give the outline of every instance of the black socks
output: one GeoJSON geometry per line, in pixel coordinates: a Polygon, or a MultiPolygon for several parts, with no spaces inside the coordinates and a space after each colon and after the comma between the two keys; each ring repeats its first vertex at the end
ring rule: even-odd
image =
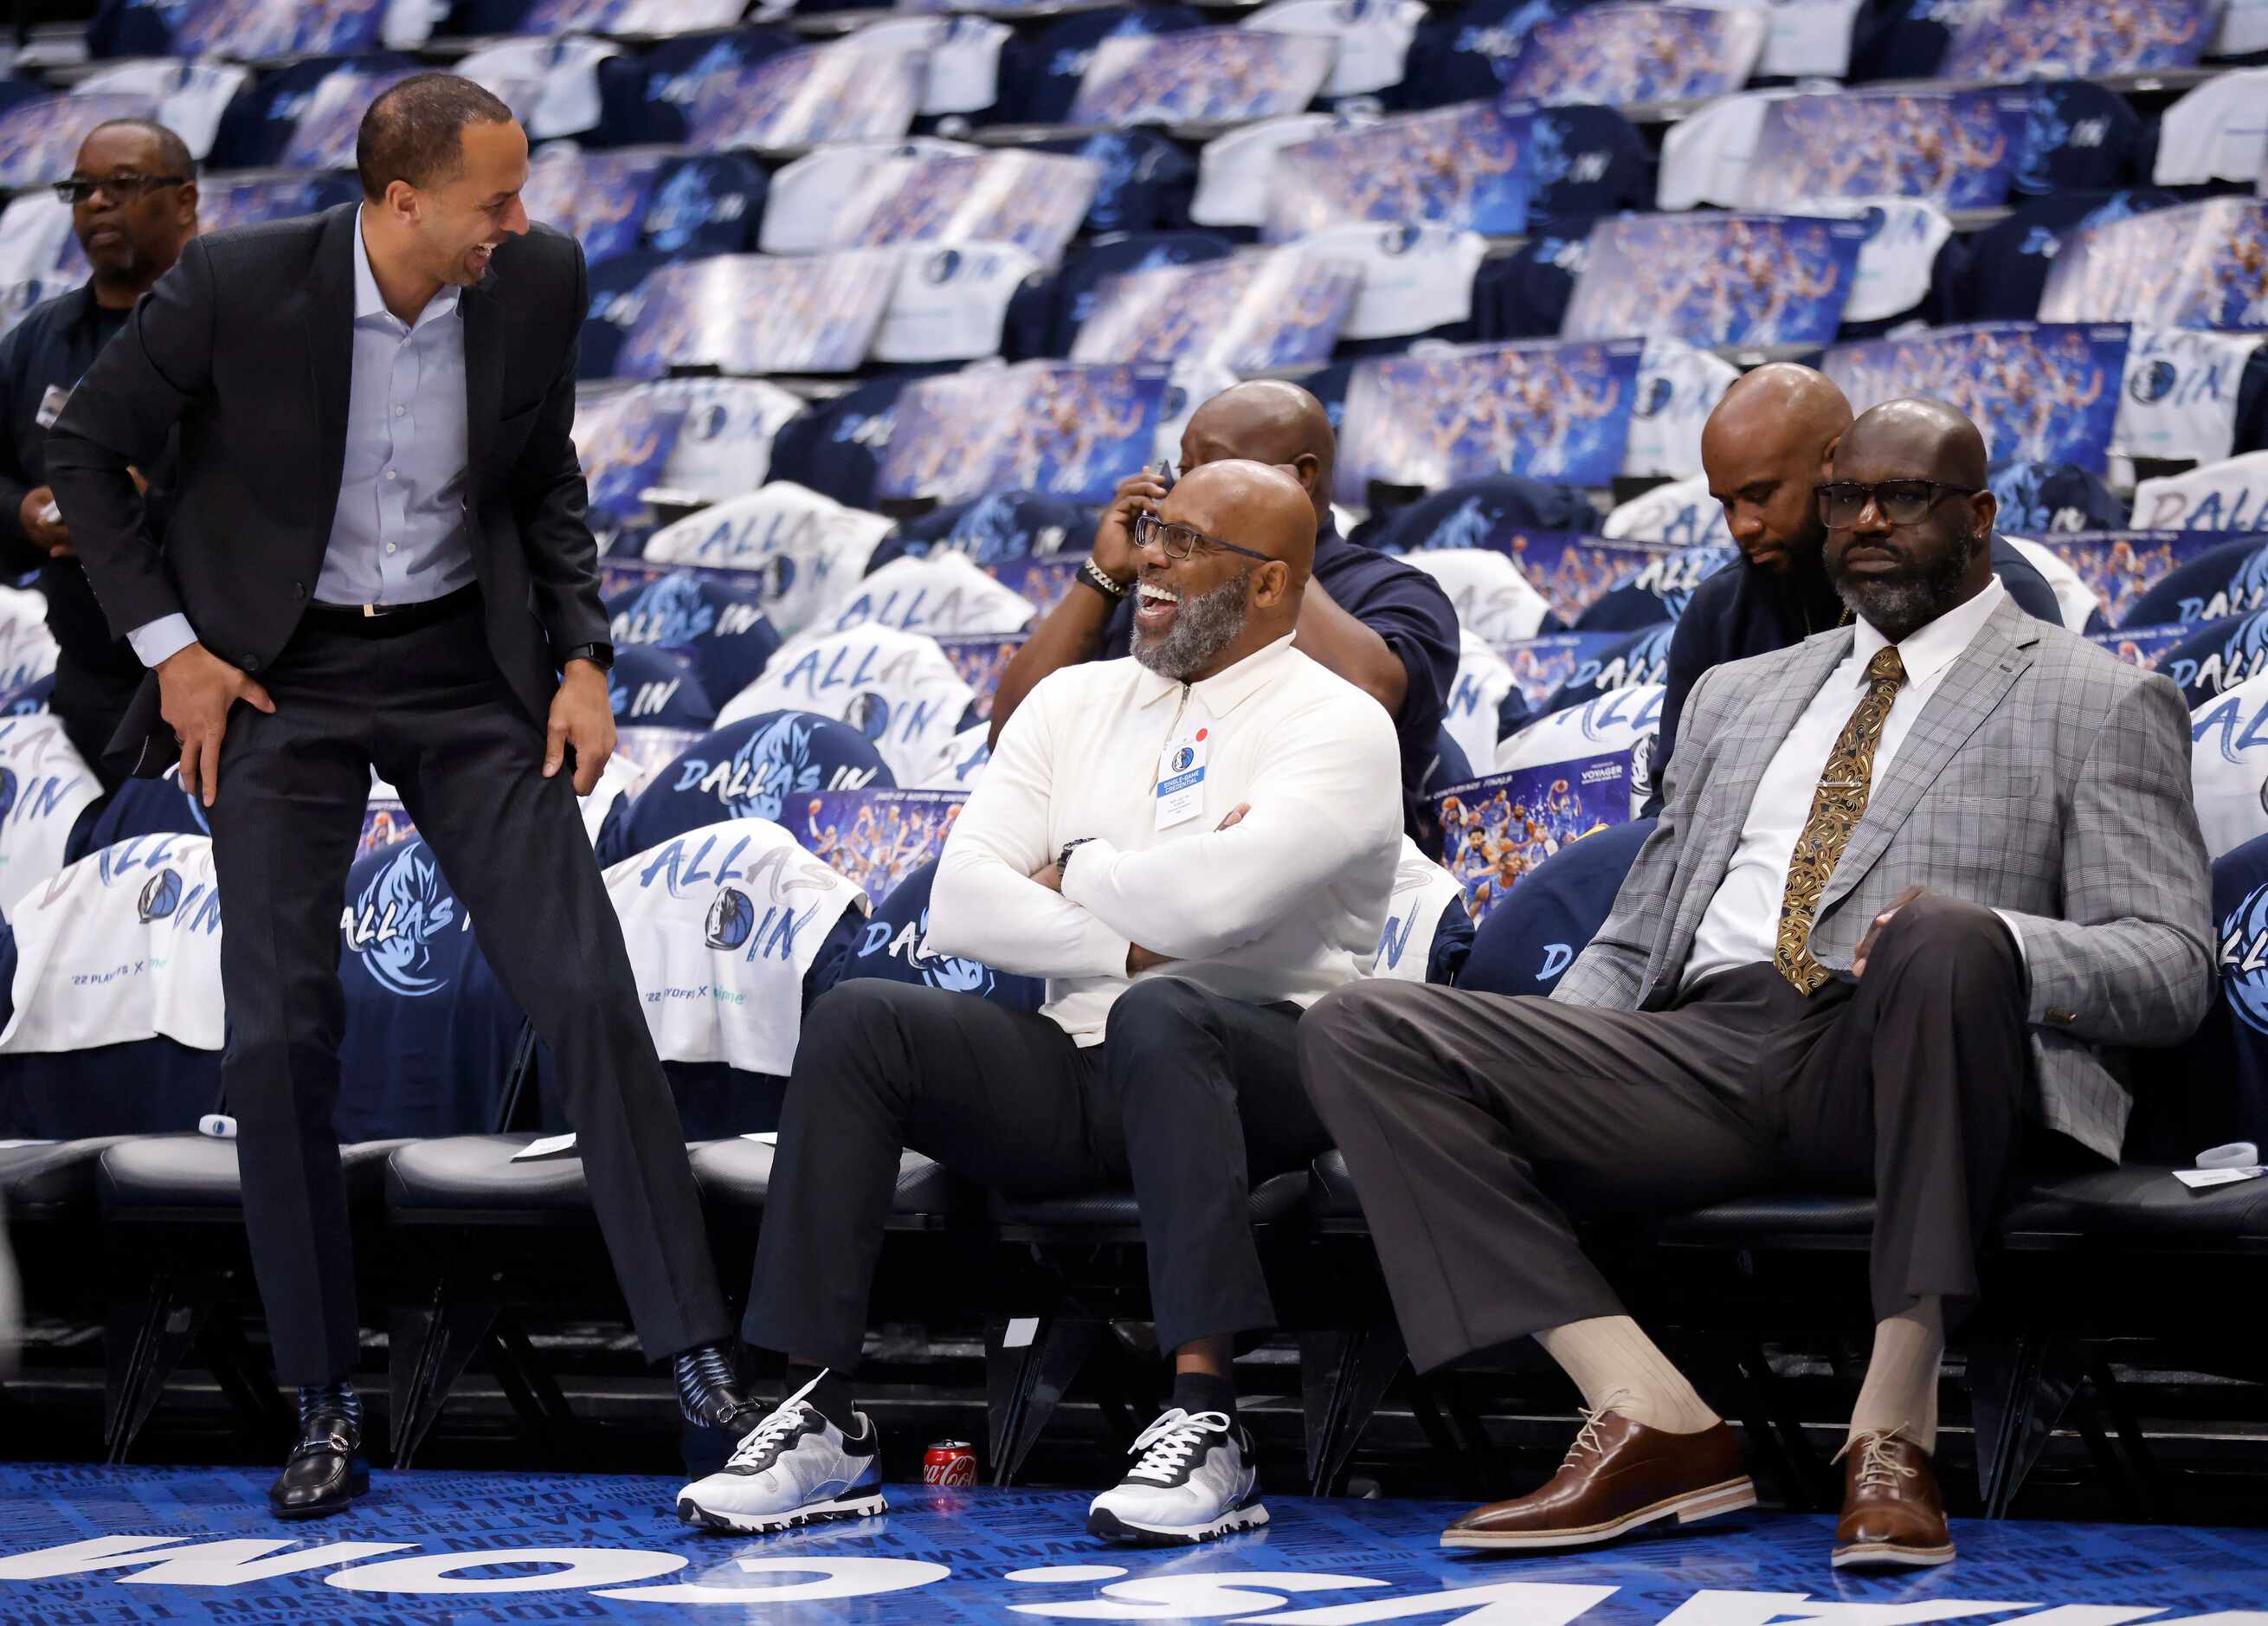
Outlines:
{"type": "Polygon", "coordinates": [[[1172,1391],[1171,1404],[1192,1415],[1205,1411],[1219,1412],[1229,1417],[1233,1424],[1237,1419],[1236,1390],[1232,1378],[1194,1371],[1176,1372],[1172,1391]]]}
{"type": "Polygon", "coordinates": [[[793,1363],[786,1366],[782,1398],[809,1387],[809,1392],[803,1396],[805,1401],[849,1439],[864,1438],[864,1430],[846,1382],[831,1369],[821,1369],[793,1363]]]}

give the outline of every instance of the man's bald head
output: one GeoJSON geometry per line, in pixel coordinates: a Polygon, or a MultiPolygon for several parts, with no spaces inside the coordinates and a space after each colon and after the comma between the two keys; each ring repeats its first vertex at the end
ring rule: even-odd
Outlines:
{"type": "Polygon", "coordinates": [[[1315,516],[1305,489],[1281,468],[1255,460],[1231,459],[1202,465],[1185,475],[1161,505],[1160,516],[1284,561],[1296,580],[1303,585],[1312,567],[1316,532],[1315,516]]]}
{"type": "Polygon", "coordinates": [[[1824,373],[1800,364],[1782,362],[1760,366],[1738,378],[1721,398],[1703,432],[1719,426],[1735,432],[1744,431],[1793,439],[1814,439],[1822,448],[1849,428],[1853,412],[1842,390],[1824,373]]]}
{"type": "Polygon", "coordinates": [[[1131,652],[1145,666],[1181,682],[1209,677],[1293,632],[1313,562],[1317,521],[1303,485],[1278,467],[1250,460],[1231,459],[1205,463],[1185,475],[1159,506],[1154,532],[1144,532],[1131,652]],[[1189,548],[1185,557],[1173,557],[1183,544],[1189,548]]]}
{"type": "Polygon", "coordinates": [[[1751,568],[1782,575],[1815,558],[1823,537],[1810,495],[1812,485],[1822,479],[1836,444],[1852,422],[1849,403],[1833,381],[1815,369],[1781,362],[1759,368],[1734,381],[1704,425],[1701,453],[1712,494],[1725,506],[1728,528],[1751,568]]]}
{"type": "MultiPolygon", "coordinates": [[[[1872,408],[1856,420],[1845,438],[1855,461],[1874,462],[1890,457],[1914,470],[1910,477],[1930,479],[1948,485],[1975,488],[1986,485],[1990,459],[1981,431],[1966,415],[1947,403],[1918,397],[1890,401],[1872,408]]],[[[1839,455],[1835,464],[1839,471],[1845,462],[1839,455]]]]}
{"type": "Polygon", "coordinates": [[[1206,401],[1191,418],[1182,438],[1181,465],[1187,471],[1227,459],[1246,460],[1287,469],[1305,491],[1318,522],[1329,513],[1336,441],[1326,410],[1316,397],[1300,387],[1283,381],[1258,380],[1239,384],[1206,401]]]}

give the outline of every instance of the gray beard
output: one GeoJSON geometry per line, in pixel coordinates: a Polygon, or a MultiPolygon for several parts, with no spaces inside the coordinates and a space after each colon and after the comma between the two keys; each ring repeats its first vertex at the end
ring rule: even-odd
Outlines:
{"type": "Polygon", "coordinates": [[[1889,578],[1857,578],[1835,573],[1834,587],[1844,603],[1857,616],[1869,622],[1889,643],[1898,643],[1961,602],[1962,580],[1979,548],[1986,545],[1983,537],[1971,534],[1962,539],[1962,544],[1932,565],[1889,578]]]}
{"type": "Polygon", "coordinates": [[[1172,625],[1162,636],[1150,637],[1137,625],[1130,641],[1130,654],[1143,666],[1172,680],[1185,683],[1211,664],[1243,632],[1248,614],[1246,593],[1249,570],[1204,594],[1182,598],[1172,625]]]}

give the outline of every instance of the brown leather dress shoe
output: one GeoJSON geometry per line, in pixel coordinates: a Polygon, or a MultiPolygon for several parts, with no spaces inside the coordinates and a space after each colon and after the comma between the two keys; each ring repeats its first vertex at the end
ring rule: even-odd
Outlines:
{"type": "Polygon", "coordinates": [[[1832,1561],[1833,1567],[1929,1567],[1950,1563],[1956,1555],[1929,1454],[1894,1431],[1859,1434],[1837,1455],[1845,1467],[1845,1501],[1837,1529],[1832,1561]]]}
{"type": "Polygon", "coordinates": [[[1526,1497],[1479,1508],[1454,1523],[1440,1538],[1443,1547],[1499,1549],[1541,1549],[1587,1546],[1609,1541],[1636,1527],[1673,1517],[1685,1523],[1755,1505],[1756,1496],[1734,1432],[1721,1422],[1699,1433],[1680,1434],[1650,1429],[1613,1412],[1585,1411],[1585,1423],[1555,1476],[1542,1489],[1526,1497]]]}

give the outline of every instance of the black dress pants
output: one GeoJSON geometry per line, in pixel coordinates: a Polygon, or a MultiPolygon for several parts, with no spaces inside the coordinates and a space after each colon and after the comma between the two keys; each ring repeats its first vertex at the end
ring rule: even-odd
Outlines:
{"type": "Polygon", "coordinates": [[[544,734],[510,692],[487,647],[477,594],[465,594],[462,610],[405,632],[371,637],[312,613],[272,667],[257,674],[276,706],[272,715],[239,705],[230,713],[210,819],[225,914],[221,965],[230,1025],[223,1078],[238,1126],[247,1225],[280,1378],[291,1385],[331,1381],[353,1366],[357,1327],[346,1203],[333,1120],[345,1008],[338,972],[345,878],[355,854],[373,766],[399,789],[409,814],[468,913],[482,952],[554,1053],[598,1218],[641,1341],[652,1358],[725,1336],[729,1328],[675,1107],[643,1016],[622,937],[582,824],[569,774],[541,778],[544,734]]]}
{"type": "Polygon", "coordinates": [[[1103,1045],[1082,1050],[1052,1021],[961,994],[877,979],[850,980],[826,994],[807,1014],[791,1077],[743,1329],[747,1342],[847,1371],[856,1366],[902,1150],[909,1147],[983,1186],[1024,1197],[1065,1195],[1132,1185],[1139,1204],[1160,1348],[1270,1327],[1275,1322],[1246,1208],[1250,1184],[1306,1164],[1329,1143],[1298,1080],[1294,1041],[1299,1008],[1244,1004],[1167,976],[1137,981],[1111,1009],[1103,1045]]]}
{"type": "Polygon", "coordinates": [[[1568,1323],[1624,1312],[1616,1294],[1579,1247],[1574,1219],[1666,1213],[1772,1190],[1873,1192],[1877,1204],[1869,1274],[1875,1319],[1899,1314],[1925,1295],[1963,1301],[1977,1296],[1976,1250],[1998,1207],[2017,1147],[2029,1076],[2024,970],[2004,924],[1987,909],[1927,894],[1901,910],[1881,933],[1862,979],[1835,981],[1807,999],[1767,963],[1713,976],[1671,1009],[1636,1013],[1384,981],[1357,984],[1320,1001],[1300,1028],[1302,1071],[1317,1108],[1345,1157],[1383,1263],[1402,1328],[1419,1371],[1568,1323]]]}

